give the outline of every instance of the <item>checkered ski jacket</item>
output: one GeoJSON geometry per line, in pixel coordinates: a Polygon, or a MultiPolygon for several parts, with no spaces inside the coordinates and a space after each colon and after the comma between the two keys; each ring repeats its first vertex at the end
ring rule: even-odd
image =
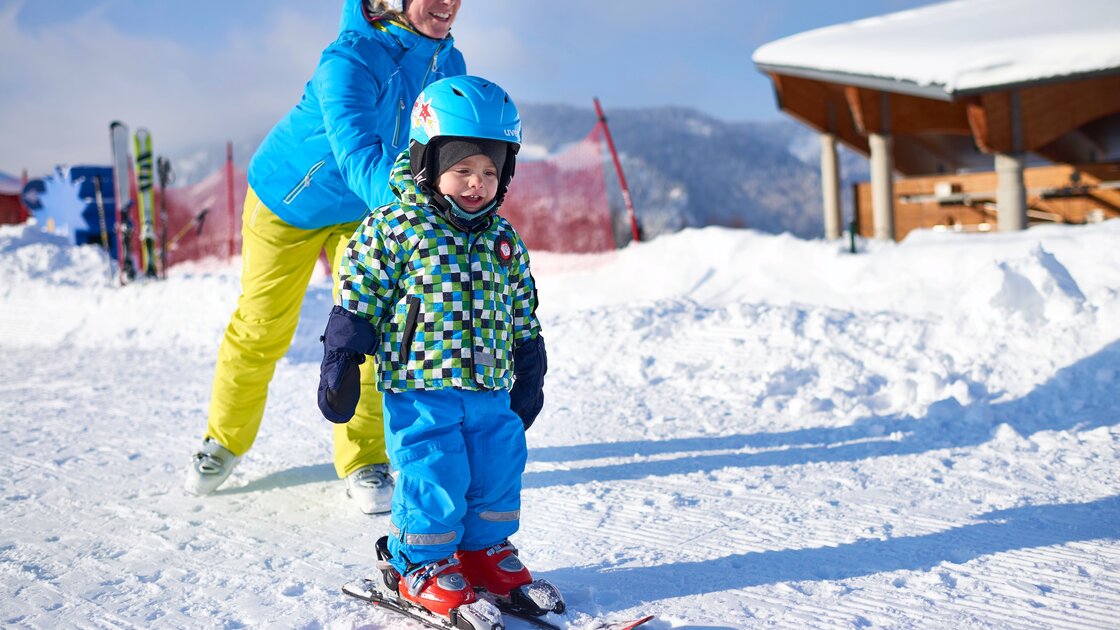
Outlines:
{"type": "Polygon", "coordinates": [[[483,231],[468,234],[458,230],[429,207],[427,196],[414,185],[406,150],[395,163],[389,182],[399,200],[370,212],[353,236],[338,267],[339,281],[338,305],[369,320],[378,331],[377,355],[380,390],[394,392],[424,389],[509,389],[513,384],[512,354],[514,347],[539,335],[540,325],[535,313],[537,298],[526,248],[512,226],[497,214],[483,231]]]}

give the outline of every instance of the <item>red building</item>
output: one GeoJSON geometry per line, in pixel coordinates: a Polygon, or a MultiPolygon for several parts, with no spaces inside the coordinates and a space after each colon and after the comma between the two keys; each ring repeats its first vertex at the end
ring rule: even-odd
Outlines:
{"type": "Polygon", "coordinates": [[[26,221],[27,214],[20,200],[20,195],[23,187],[21,180],[4,174],[0,172],[0,224],[17,224],[26,221]]]}

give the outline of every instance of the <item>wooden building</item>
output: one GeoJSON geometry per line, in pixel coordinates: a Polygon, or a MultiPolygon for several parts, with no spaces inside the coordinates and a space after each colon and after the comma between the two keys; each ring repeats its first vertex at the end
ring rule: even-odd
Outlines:
{"type": "Polygon", "coordinates": [[[21,196],[23,185],[23,181],[0,172],[0,224],[15,224],[27,221],[28,215],[22,203],[21,196]]]}
{"type": "Polygon", "coordinates": [[[752,57],[757,67],[771,77],[780,109],[821,132],[822,189],[826,238],[840,236],[840,181],[836,148],[838,142],[870,157],[871,181],[854,192],[859,232],[882,239],[900,238],[916,227],[1019,230],[1036,221],[1082,222],[1120,216],[1120,3],[1113,0],[973,0],[969,2],[948,2],[802,33],[761,46],[752,57]]]}

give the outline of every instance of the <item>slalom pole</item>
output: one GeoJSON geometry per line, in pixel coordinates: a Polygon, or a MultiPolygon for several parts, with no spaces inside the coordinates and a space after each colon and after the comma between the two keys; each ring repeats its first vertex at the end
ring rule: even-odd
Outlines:
{"type": "MultiPolygon", "coordinates": [[[[22,213],[21,223],[25,222],[33,215],[25,203],[21,193],[18,198],[19,207],[22,213]]],[[[21,178],[21,191],[25,188],[30,180],[29,179],[28,168],[23,168],[21,178]]]]}
{"type": "Polygon", "coordinates": [[[598,98],[594,97],[594,101],[599,123],[603,130],[619,180],[624,201],[626,206],[631,228],[632,240],[640,243],[640,233],[632,200],[619,158],[604,114],[598,98]]]}

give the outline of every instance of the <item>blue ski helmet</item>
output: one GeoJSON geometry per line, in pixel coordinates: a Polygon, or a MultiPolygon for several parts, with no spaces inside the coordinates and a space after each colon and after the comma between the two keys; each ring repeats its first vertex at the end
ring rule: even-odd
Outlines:
{"type": "Polygon", "coordinates": [[[421,191],[428,195],[433,205],[458,228],[469,232],[481,228],[502,202],[514,173],[515,157],[520,148],[521,128],[519,112],[509,95],[497,84],[481,77],[465,75],[445,78],[428,85],[417,98],[411,113],[410,144],[410,161],[414,180],[421,191]],[[442,145],[455,140],[498,140],[507,148],[504,163],[495,162],[501,169],[496,197],[487,208],[475,213],[467,213],[451,200],[435,191],[435,183],[441,175],[439,153],[442,145]]]}

